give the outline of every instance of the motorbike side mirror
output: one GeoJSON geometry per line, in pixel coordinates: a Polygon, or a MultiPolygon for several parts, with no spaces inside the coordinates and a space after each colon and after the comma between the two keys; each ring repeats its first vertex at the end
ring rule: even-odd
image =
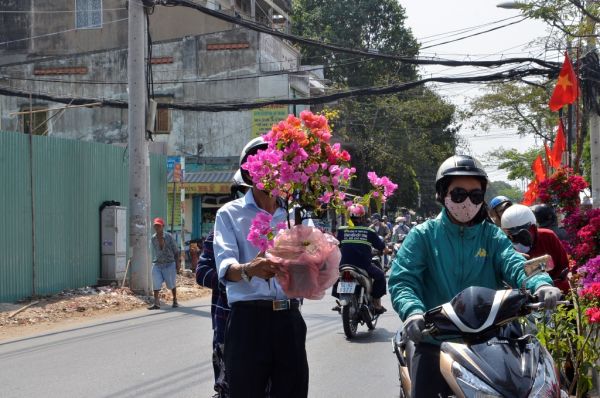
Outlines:
{"type": "MultiPolygon", "coordinates": [[[[521,287],[524,291],[528,280],[537,275],[547,270],[547,264],[552,262],[551,256],[546,254],[542,256],[538,257],[525,261],[524,266],[524,271],[527,276],[522,282],[521,287]]],[[[549,268],[552,269],[553,267],[549,268]]]]}
{"type": "Polygon", "coordinates": [[[527,276],[532,276],[547,270],[551,270],[553,268],[549,268],[548,265],[551,261],[551,256],[546,254],[542,256],[538,257],[525,261],[524,265],[524,269],[527,276]]]}

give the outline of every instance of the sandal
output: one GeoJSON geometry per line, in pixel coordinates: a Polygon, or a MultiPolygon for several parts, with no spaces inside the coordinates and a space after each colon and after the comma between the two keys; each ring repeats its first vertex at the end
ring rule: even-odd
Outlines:
{"type": "Polygon", "coordinates": [[[147,308],[149,310],[159,310],[160,308],[161,307],[155,304],[147,308]]]}

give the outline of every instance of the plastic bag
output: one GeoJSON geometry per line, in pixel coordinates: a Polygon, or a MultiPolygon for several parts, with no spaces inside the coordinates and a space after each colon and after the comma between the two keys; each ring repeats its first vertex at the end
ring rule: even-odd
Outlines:
{"type": "Polygon", "coordinates": [[[274,247],[268,250],[266,256],[281,264],[280,272],[277,278],[284,291],[288,297],[302,297],[315,300],[323,298],[327,289],[332,286],[339,276],[339,263],[341,259],[341,253],[338,247],[339,242],[331,235],[325,234],[316,228],[302,225],[297,225],[290,229],[280,230],[274,240],[274,247]]]}

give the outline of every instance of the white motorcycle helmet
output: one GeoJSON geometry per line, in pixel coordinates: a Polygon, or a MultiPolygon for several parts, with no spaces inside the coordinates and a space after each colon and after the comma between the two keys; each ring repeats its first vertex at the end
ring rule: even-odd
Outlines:
{"type": "MultiPolygon", "coordinates": [[[[260,136],[253,139],[246,144],[242,150],[240,157],[239,166],[241,167],[246,161],[249,155],[254,154],[261,149],[267,149],[268,145],[261,136],[260,136]]],[[[241,174],[243,181],[251,187],[252,183],[247,171],[242,171],[241,174]]]]}
{"type": "Polygon", "coordinates": [[[516,232],[519,230],[527,229],[531,226],[536,224],[536,219],[532,210],[527,206],[519,204],[513,204],[512,206],[508,207],[501,217],[501,228],[510,232],[516,232]]]}

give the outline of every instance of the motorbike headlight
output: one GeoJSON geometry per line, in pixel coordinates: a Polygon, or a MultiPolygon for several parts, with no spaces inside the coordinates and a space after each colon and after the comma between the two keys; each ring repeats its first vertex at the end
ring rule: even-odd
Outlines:
{"type": "Polygon", "coordinates": [[[550,356],[544,348],[541,352],[542,357],[537,369],[536,374],[531,392],[529,396],[531,398],[548,398],[561,397],[560,386],[554,366],[550,356]]]}
{"type": "Polygon", "coordinates": [[[501,394],[496,391],[471,372],[456,362],[453,362],[452,367],[452,372],[455,377],[458,384],[466,398],[502,398],[501,394]]]}

